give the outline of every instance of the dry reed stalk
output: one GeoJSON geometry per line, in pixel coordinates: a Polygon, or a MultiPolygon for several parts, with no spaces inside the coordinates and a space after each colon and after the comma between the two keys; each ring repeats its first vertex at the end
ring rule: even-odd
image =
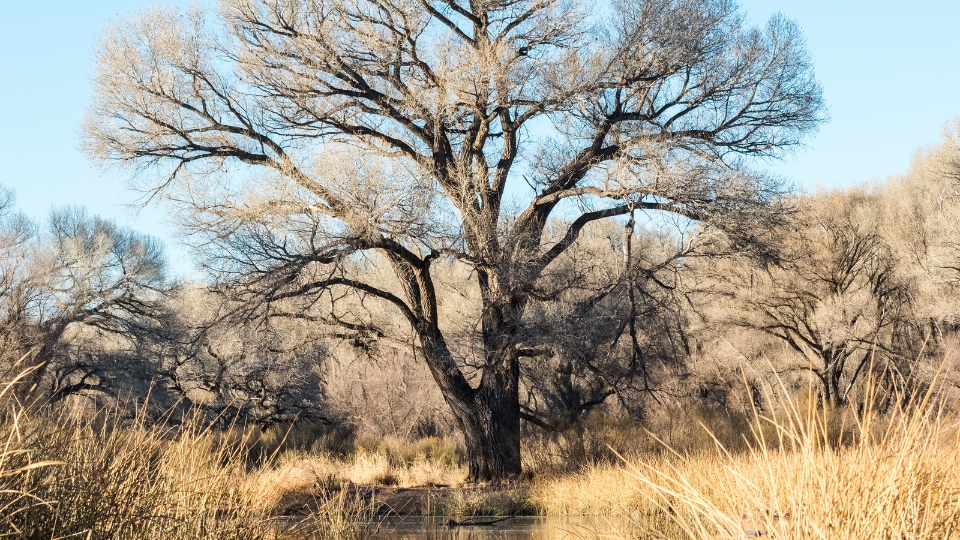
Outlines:
{"type": "Polygon", "coordinates": [[[629,476],[655,507],[653,514],[666,518],[670,523],[656,531],[642,524],[640,534],[685,538],[741,538],[748,529],[795,540],[848,540],[910,538],[950,538],[960,534],[960,471],[957,467],[960,444],[956,422],[942,402],[935,401],[933,387],[925,393],[899,397],[893,410],[882,417],[875,412],[876,387],[870,387],[863,414],[852,414],[851,438],[841,441],[833,432],[829,412],[812,406],[802,407],[787,398],[781,402],[782,414],[765,416],[756,413],[757,420],[776,429],[772,440],[761,430],[754,430],[755,440],[744,453],[733,454],[717,441],[717,451],[713,456],[673,454],[657,461],[635,460],[627,465],[629,476]]]}

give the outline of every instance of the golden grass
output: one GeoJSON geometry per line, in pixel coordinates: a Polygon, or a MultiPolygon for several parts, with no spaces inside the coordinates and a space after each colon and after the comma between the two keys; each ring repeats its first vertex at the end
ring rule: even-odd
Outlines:
{"type": "MultiPolygon", "coordinates": [[[[148,422],[145,408],[132,418],[126,418],[117,411],[103,411],[91,416],[64,408],[22,407],[13,392],[23,374],[0,386],[0,432],[5,436],[0,451],[0,538],[42,539],[81,538],[89,540],[125,538],[150,539],[210,539],[245,540],[302,538],[302,526],[290,530],[280,518],[275,494],[283,484],[277,476],[273,484],[249,472],[250,432],[240,437],[222,435],[194,414],[159,422],[148,422]]],[[[347,491],[337,486],[314,492],[313,512],[303,516],[303,524],[309,524],[311,538],[368,538],[369,505],[347,495],[347,491]]],[[[273,460],[265,461],[263,470],[273,470],[273,460]]]]}
{"type": "Polygon", "coordinates": [[[891,411],[881,416],[871,411],[858,415],[852,410],[846,415],[850,423],[838,430],[835,414],[784,399],[778,415],[758,415],[752,441],[744,451],[732,452],[718,441],[714,452],[670,452],[629,460],[621,466],[591,466],[577,475],[546,479],[534,485],[532,498],[548,514],[615,514],[631,517],[631,527],[618,532],[621,538],[743,538],[746,531],[759,531],[780,537],[800,540],[950,538],[960,535],[960,438],[955,417],[930,394],[896,397],[891,411]]]}
{"type": "Polygon", "coordinates": [[[949,538],[957,535],[960,524],[960,471],[957,467],[960,444],[956,423],[941,403],[932,403],[932,394],[906,399],[883,419],[870,412],[855,418],[854,441],[842,444],[831,434],[828,415],[809,408],[803,411],[787,401],[780,416],[760,419],[777,429],[775,441],[761,437],[745,454],[733,455],[720,447],[712,463],[677,455],[656,467],[638,461],[628,469],[635,481],[653,491],[655,505],[667,512],[686,537],[700,538],[712,535],[740,535],[745,528],[779,533],[783,537],[802,539],[949,538]]]}
{"type": "Polygon", "coordinates": [[[11,438],[19,463],[3,470],[2,488],[5,495],[5,514],[0,524],[0,535],[28,538],[227,538],[240,539],[265,538],[274,529],[271,518],[255,493],[238,489],[246,469],[239,445],[218,444],[216,438],[196,424],[184,426],[173,433],[162,425],[147,426],[142,415],[126,426],[116,417],[89,419],[62,414],[51,416],[20,410],[16,426],[10,426],[11,438]]]}
{"type": "MultiPolygon", "coordinates": [[[[130,419],[106,410],[95,416],[20,407],[13,395],[15,380],[0,389],[0,536],[49,540],[59,538],[182,538],[186,539],[339,538],[359,540],[373,535],[375,507],[355,485],[390,487],[447,486],[462,489],[434,493],[433,512],[450,515],[538,513],[552,515],[628,516],[631,527],[613,533],[625,537],[692,538],[742,538],[745,530],[759,530],[794,539],[948,538],[960,535],[960,429],[946,407],[933,395],[895,396],[884,416],[870,406],[840,413],[783,399],[774,415],[757,413],[750,436],[734,446],[716,436],[713,449],[671,450],[664,445],[654,453],[635,432],[628,435],[643,443],[642,453],[621,461],[586,460],[571,472],[555,467],[564,457],[558,452],[531,481],[504,489],[463,489],[465,471],[461,450],[450,440],[429,439],[413,442],[394,439],[361,442],[342,455],[322,448],[282,450],[283,436],[273,441],[274,453],[246,431],[217,432],[195,416],[148,423],[144,412],[130,419]],[[300,513],[297,527],[287,530],[289,513],[300,513]]],[[[608,426],[596,440],[610,440],[627,432],[608,426]]],[[[876,396],[868,395],[864,405],[876,404],[876,396]]]]}
{"type": "Polygon", "coordinates": [[[432,439],[410,442],[388,439],[355,447],[348,455],[336,457],[332,452],[288,450],[285,437],[265,441],[262,433],[236,427],[222,432],[196,414],[150,422],[144,406],[132,419],[118,411],[100,411],[94,415],[74,409],[20,406],[12,392],[18,379],[0,387],[0,432],[6,435],[0,450],[0,536],[49,540],[62,538],[215,539],[309,538],[316,540],[331,538],[358,539],[372,537],[375,506],[353,484],[390,486],[457,485],[467,476],[459,452],[451,441],[432,439]]]}
{"type": "Polygon", "coordinates": [[[355,493],[351,494],[347,489],[340,489],[330,493],[324,498],[315,501],[315,509],[309,514],[308,519],[302,519],[290,532],[291,540],[363,540],[375,537],[379,529],[378,524],[375,519],[373,506],[355,493]]]}
{"type": "Polygon", "coordinates": [[[586,468],[580,472],[568,474],[538,478],[532,482],[530,490],[531,501],[540,512],[546,515],[628,515],[641,508],[648,506],[648,491],[631,479],[622,465],[603,464],[586,468]]]}
{"type": "Polygon", "coordinates": [[[330,452],[315,448],[311,451],[286,451],[268,464],[250,472],[244,482],[244,490],[259,493],[264,506],[282,511],[297,507],[310,506],[316,494],[339,489],[343,486],[375,486],[393,488],[428,487],[456,487],[462,484],[468,474],[459,451],[452,441],[432,438],[414,441],[387,438],[380,441],[368,441],[345,456],[336,456],[330,452]]]}

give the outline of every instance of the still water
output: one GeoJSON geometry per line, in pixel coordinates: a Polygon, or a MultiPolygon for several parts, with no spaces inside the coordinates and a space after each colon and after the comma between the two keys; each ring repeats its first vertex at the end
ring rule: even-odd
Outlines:
{"type": "Polygon", "coordinates": [[[465,523],[490,522],[498,518],[464,518],[465,524],[451,528],[446,525],[448,519],[435,517],[411,517],[386,519],[380,522],[380,532],[378,538],[385,540],[563,540],[588,539],[618,531],[622,531],[630,524],[625,518],[591,517],[532,516],[512,518],[485,526],[473,526],[465,523]]]}

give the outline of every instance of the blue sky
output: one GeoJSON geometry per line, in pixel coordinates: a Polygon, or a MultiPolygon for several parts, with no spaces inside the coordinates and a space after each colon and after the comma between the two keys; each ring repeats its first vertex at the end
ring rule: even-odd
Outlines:
{"type": "MultiPolygon", "coordinates": [[[[831,120],[794,155],[769,167],[787,176],[803,189],[849,185],[905,171],[915,148],[938,141],[941,124],[960,113],[960,0],[741,0],[741,4],[750,18],[760,24],[777,11],[797,21],[805,34],[830,112],[831,120]]],[[[90,95],[90,78],[93,72],[92,50],[107,23],[147,6],[171,3],[151,0],[3,0],[0,30],[0,185],[16,188],[20,209],[37,218],[45,215],[51,207],[78,203],[92,211],[162,238],[168,246],[175,271],[190,274],[187,250],[178,244],[160,209],[131,207],[137,196],[125,189],[123,170],[100,171],[79,151],[77,135],[90,95]]]]}

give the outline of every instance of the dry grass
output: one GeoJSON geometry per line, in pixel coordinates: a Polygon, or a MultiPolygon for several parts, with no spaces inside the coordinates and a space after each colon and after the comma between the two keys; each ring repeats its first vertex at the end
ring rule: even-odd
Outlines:
{"type": "Polygon", "coordinates": [[[239,445],[218,444],[214,436],[192,423],[175,431],[160,425],[147,427],[141,415],[130,424],[112,416],[90,419],[62,414],[51,416],[20,411],[17,424],[10,427],[11,441],[19,463],[5,467],[2,482],[5,495],[6,514],[0,526],[0,534],[28,538],[215,538],[250,539],[267,537],[275,528],[270,515],[254,492],[239,489],[246,468],[239,445]]]}
{"type": "Polygon", "coordinates": [[[375,537],[379,529],[375,518],[373,505],[355,493],[351,494],[347,489],[340,489],[328,493],[325,497],[314,500],[314,510],[289,531],[293,540],[297,539],[316,540],[362,540],[375,537]]]}
{"type": "Polygon", "coordinates": [[[532,473],[529,492],[530,501],[542,515],[634,516],[653,512],[650,489],[636,482],[624,465],[626,461],[647,463],[654,467],[665,466],[669,454],[675,451],[706,464],[716,462],[716,442],[722,441],[725,448],[738,452],[747,446],[743,434],[750,431],[750,418],[732,411],[722,414],[709,409],[693,407],[685,409],[665,408],[657,414],[661,421],[644,425],[631,421],[588,416],[578,429],[549,436],[540,435],[524,440],[524,468],[532,473]]]}
{"type": "MultiPolygon", "coordinates": [[[[285,532],[269,485],[249,472],[250,435],[225,437],[195,415],[149,423],[144,409],[130,419],[115,411],[100,411],[97,415],[79,414],[76,410],[22,407],[13,392],[22,375],[0,387],[0,432],[5,435],[0,451],[0,537],[46,540],[81,537],[88,540],[126,538],[151,539],[217,539],[240,540],[301,538],[300,528],[285,532]]],[[[304,518],[314,538],[368,538],[366,527],[346,522],[368,523],[366,505],[349,497],[343,489],[321,491],[313,513],[304,518]]],[[[271,460],[263,465],[270,470],[271,460]]]]}
{"type": "Polygon", "coordinates": [[[668,512],[686,537],[739,534],[744,528],[776,532],[785,537],[801,539],[948,538],[955,536],[960,526],[960,471],[957,467],[960,448],[955,421],[940,403],[932,403],[930,394],[909,398],[883,419],[869,412],[856,418],[854,441],[842,445],[831,434],[828,416],[811,408],[801,409],[785,402],[783,415],[761,419],[776,428],[776,440],[761,438],[748,452],[734,456],[721,447],[712,465],[680,456],[655,468],[645,463],[634,463],[629,471],[638,483],[654,491],[657,507],[668,512]]]}
{"type": "Polygon", "coordinates": [[[316,497],[320,494],[348,489],[370,493],[370,488],[377,487],[380,494],[372,498],[383,506],[379,510],[444,516],[509,515],[528,515],[537,511],[530,502],[526,485],[479,487],[467,487],[463,484],[467,474],[461,451],[450,441],[431,438],[415,441],[387,438],[379,441],[365,441],[346,456],[336,456],[328,452],[289,451],[280,455],[272,465],[252,471],[246,479],[245,490],[260,493],[264,505],[275,509],[279,513],[297,513],[317,506],[316,497]],[[401,492],[406,488],[422,488],[405,492],[410,495],[394,500],[390,495],[401,492]],[[393,507],[394,502],[400,503],[402,507],[393,507]]]}
{"type": "Polygon", "coordinates": [[[648,505],[647,490],[637,485],[629,476],[621,465],[604,464],[586,468],[582,472],[538,478],[532,482],[530,493],[532,503],[545,515],[629,515],[633,512],[648,505]]]}
{"type": "Polygon", "coordinates": [[[858,415],[851,410],[846,416],[850,424],[837,427],[837,414],[784,399],[780,415],[758,416],[753,441],[744,451],[732,452],[718,441],[714,452],[670,452],[631,460],[624,466],[596,466],[575,475],[541,481],[533,490],[536,502],[545,512],[560,514],[618,514],[632,517],[632,528],[620,532],[621,537],[694,538],[742,538],[745,531],[760,531],[788,539],[857,539],[952,538],[960,534],[960,439],[955,419],[942,402],[935,402],[931,394],[898,397],[890,412],[882,416],[869,412],[858,415]]]}
{"type": "MultiPolygon", "coordinates": [[[[556,515],[615,515],[631,517],[632,529],[618,532],[623,536],[674,538],[742,537],[744,530],[761,530],[796,539],[947,538],[960,534],[960,430],[945,406],[928,395],[894,396],[887,414],[825,411],[812,405],[814,399],[783,400],[776,415],[756,414],[751,437],[734,447],[716,436],[713,448],[650,451],[643,437],[609,425],[574,448],[594,448],[599,440],[642,441],[644,453],[618,462],[577,450],[578,467],[571,472],[547,465],[526,484],[502,490],[463,489],[464,468],[462,454],[453,441],[436,439],[361,441],[340,454],[314,446],[311,451],[282,446],[285,439],[255,440],[250,431],[217,432],[195,416],[148,423],[145,413],[128,418],[106,410],[95,416],[20,407],[11,393],[15,381],[0,388],[0,431],[6,435],[0,450],[0,537],[37,538],[183,538],[187,539],[338,538],[358,540],[372,536],[375,507],[356,486],[461,486],[461,490],[438,490],[432,513],[455,515],[538,513],[556,515]],[[282,514],[311,511],[294,529],[284,530],[282,514]]],[[[558,453],[548,459],[563,461],[562,448],[572,440],[551,442],[558,453]]]]}
{"type": "Polygon", "coordinates": [[[319,493],[339,490],[344,486],[370,486],[394,488],[427,487],[455,487],[462,484],[467,475],[461,452],[453,441],[431,438],[415,441],[387,438],[379,441],[365,441],[344,455],[339,456],[322,448],[314,447],[311,451],[289,450],[282,453],[270,463],[250,472],[245,480],[245,490],[259,493],[264,505],[281,513],[314,506],[313,499],[319,493]]]}
{"type": "Polygon", "coordinates": [[[63,538],[216,539],[250,540],[268,538],[359,539],[372,537],[375,507],[352,484],[404,486],[458,485],[466,475],[461,454],[451,441],[432,439],[410,442],[391,439],[350,446],[348,454],[337,456],[329,448],[343,442],[322,432],[320,438],[295,429],[279,437],[237,427],[223,431],[196,414],[150,421],[146,406],[130,417],[115,409],[92,413],[77,409],[21,406],[13,392],[23,374],[0,387],[0,433],[6,434],[0,449],[0,536],[47,540],[63,538]],[[299,438],[325,450],[312,452],[297,450],[299,438]],[[294,520],[284,516],[291,510],[298,512],[294,520]]]}

